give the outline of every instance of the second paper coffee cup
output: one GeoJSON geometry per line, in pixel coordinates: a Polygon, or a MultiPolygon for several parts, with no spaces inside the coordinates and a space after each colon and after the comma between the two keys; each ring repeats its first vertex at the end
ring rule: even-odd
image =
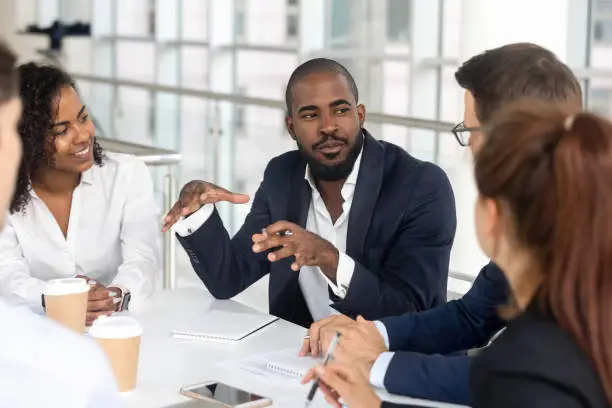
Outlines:
{"type": "Polygon", "coordinates": [[[45,312],[48,317],[69,328],[79,333],[83,333],[85,327],[87,310],[88,294],[90,287],[84,279],[76,278],[67,278],[65,279],[56,279],[46,282],[43,289],[43,293],[45,302],[45,312]]]}
{"type": "Polygon", "coordinates": [[[109,317],[103,316],[94,321],[89,331],[89,335],[97,340],[109,359],[119,387],[119,391],[123,392],[132,390],[136,387],[140,343],[142,332],[142,327],[136,319],[126,316],[113,316],[109,317]]]}

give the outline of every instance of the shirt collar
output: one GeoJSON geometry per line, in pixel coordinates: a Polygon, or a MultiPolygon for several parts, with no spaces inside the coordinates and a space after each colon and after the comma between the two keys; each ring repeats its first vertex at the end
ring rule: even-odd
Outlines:
{"type": "MultiPolygon", "coordinates": [[[[344,185],[356,185],[357,183],[359,172],[363,151],[363,146],[366,144],[363,144],[359,154],[348,177],[347,178],[344,185]]],[[[307,163],[306,167],[305,174],[304,178],[309,184],[313,192],[318,192],[315,181],[311,174],[310,167],[307,163]]]]}
{"type": "Polygon", "coordinates": [[[81,174],[81,179],[80,184],[84,184],[91,185],[93,184],[93,178],[92,174],[93,168],[98,165],[94,163],[92,167],[86,171],[81,174]]]}
{"type": "MultiPolygon", "coordinates": [[[[81,174],[81,179],[79,185],[84,185],[82,184],[91,185],[93,184],[93,177],[92,172],[93,168],[97,164],[94,164],[94,166],[81,174]]],[[[39,198],[33,188],[31,188],[30,191],[30,195],[34,198],[39,198]]],[[[32,184],[30,179],[30,181],[30,187],[32,184]]]]}

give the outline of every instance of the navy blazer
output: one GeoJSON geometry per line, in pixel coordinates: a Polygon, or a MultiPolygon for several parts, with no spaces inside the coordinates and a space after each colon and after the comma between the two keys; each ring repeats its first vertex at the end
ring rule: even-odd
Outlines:
{"type": "MultiPolygon", "coordinates": [[[[453,192],[446,174],[436,165],[418,160],[399,147],[392,144],[376,140],[364,130],[365,138],[359,174],[349,215],[346,253],[355,261],[355,267],[346,296],[331,305],[340,312],[352,317],[359,315],[371,320],[412,311],[425,310],[445,302],[449,260],[456,227],[456,218],[453,192]]],[[[250,212],[240,230],[230,239],[216,210],[198,231],[186,237],[177,237],[186,251],[196,272],[213,296],[224,299],[233,297],[269,273],[269,307],[272,314],[308,328],[313,321],[298,283],[298,274],[290,269],[293,258],[271,263],[266,259],[267,253],[256,254],[252,252],[252,236],[274,222],[286,220],[305,227],[311,198],[311,189],[305,178],[306,163],[299,151],[292,151],[272,159],[265,170],[263,181],[255,195],[250,212]]]]}
{"type": "Polygon", "coordinates": [[[390,393],[467,405],[470,401],[469,382],[469,373],[471,358],[464,353],[452,355],[449,354],[484,346],[506,323],[498,315],[498,307],[506,302],[509,288],[502,271],[494,263],[489,263],[480,272],[471,288],[462,298],[425,312],[410,314],[382,319],[389,337],[390,349],[396,352],[390,363],[385,376],[384,385],[390,393]]]}

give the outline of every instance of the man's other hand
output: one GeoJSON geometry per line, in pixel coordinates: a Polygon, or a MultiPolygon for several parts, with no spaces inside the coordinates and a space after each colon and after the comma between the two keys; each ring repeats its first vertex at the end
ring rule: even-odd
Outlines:
{"type": "Polygon", "coordinates": [[[238,204],[248,203],[250,199],[248,195],[242,194],[236,194],[216,185],[203,181],[195,180],[186,184],[181,191],[178,200],[169,211],[163,220],[163,224],[162,232],[168,231],[180,218],[191,214],[197,211],[205,204],[213,204],[222,201],[238,204]]]}

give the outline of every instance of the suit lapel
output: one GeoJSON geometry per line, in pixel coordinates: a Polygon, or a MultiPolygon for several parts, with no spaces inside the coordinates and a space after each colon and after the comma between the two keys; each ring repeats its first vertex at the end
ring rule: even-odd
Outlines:
{"type": "Polygon", "coordinates": [[[303,228],[306,228],[307,219],[311,198],[311,189],[304,177],[305,173],[305,162],[301,161],[296,167],[291,178],[290,192],[287,203],[287,221],[289,221],[299,225],[303,228]]]}
{"type": "MultiPolygon", "coordinates": [[[[284,318],[288,318],[298,324],[308,327],[312,322],[312,318],[299,285],[299,273],[292,271],[290,267],[293,260],[293,257],[277,262],[275,269],[279,272],[274,275],[275,282],[274,285],[276,294],[279,304],[279,309],[283,310],[284,318]]],[[[304,178],[306,165],[304,161],[300,160],[296,165],[293,170],[289,181],[290,185],[288,191],[286,206],[287,210],[285,219],[290,222],[297,224],[304,228],[306,227],[307,220],[311,197],[311,190],[309,184],[304,178]]]]}
{"type": "Polygon", "coordinates": [[[364,133],[365,139],[361,163],[356,186],[349,216],[349,221],[347,237],[347,254],[353,258],[361,258],[366,237],[383,181],[384,163],[384,150],[382,144],[376,140],[364,129],[364,133]]]}

